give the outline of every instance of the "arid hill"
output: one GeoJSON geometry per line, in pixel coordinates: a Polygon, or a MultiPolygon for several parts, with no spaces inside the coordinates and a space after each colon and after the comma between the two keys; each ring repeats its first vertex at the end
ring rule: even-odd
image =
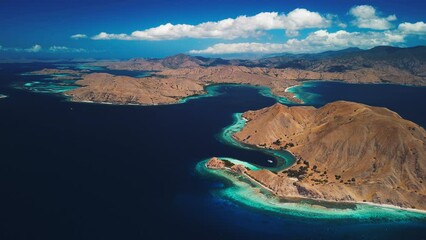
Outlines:
{"type": "MultiPolygon", "coordinates": [[[[204,93],[203,87],[211,84],[226,83],[247,84],[255,86],[262,86],[270,88],[272,93],[278,96],[285,97],[295,102],[299,102],[302,100],[294,98],[293,94],[285,91],[287,87],[299,85],[301,81],[310,80],[336,80],[351,83],[390,83],[422,86],[426,86],[426,47],[403,48],[385,47],[378,47],[368,50],[352,49],[314,54],[285,55],[255,60],[228,60],[217,58],[208,58],[191,56],[180,54],[162,59],[132,59],[128,61],[114,62],[96,62],[91,65],[103,66],[113,70],[152,71],[152,76],[144,78],[135,78],[102,74],[91,74],[85,75],[81,72],[83,79],[76,82],[83,87],[64,93],[76,101],[106,102],[120,104],[139,104],[150,105],[175,103],[185,97],[204,93]]],[[[56,72],[48,69],[34,73],[50,73],[56,72]]]]}
{"type": "Polygon", "coordinates": [[[352,102],[338,101],[317,109],[313,107],[289,107],[279,104],[260,110],[247,112],[242,115],[248,120],[245,127],[233,137],[242,142],[264,148],[281,149],[287,149],[296,156],[297,162],[290,168],[282,172],[274,173],[267,170],[253,171],[247,171],[247,174],[269,188],[279,196],[292,197],[303,197],[336,201],[350,201],[369,202],[394,205],[409,208],[426,209],[426,130],[414,123],[403,119],[396,113],[385,108],[373,107],[352,102]]]}
{"type": "Polygon", "coordinates": [[[116,76],[104,73],[95,73],[84,76],[82,80],[75,82],[83,87],[63,93],[70,97],[73,101],[82,102],[88,101],[102,103],[125,104],[154,105],[175,103],[185,97],[204,93],[203,86],[185,78],[170,78],[166,79],[146,78],[135,78],[124,76],[116,76]]]}
{"type": "Polygon", "coordinates": [[[295,70],[301,72],[314,72],[325,76],[316,78],[319,80],[329,80],[338,79],[350,82],[372,82],[376,83],[385,82],[418,85],[424,85],[426,74],[426,47],[422,46],[406,48],[401,48],[385,46],[379,46],[368,50],[363,50],[356,48],[351,48],[338,51],[330,51],[314,54],[287,54],[254,60],[245,60],[237,59],[229,60],[218,58],[209,58],[180,54],[160,59],[132,59],[128,61],[116,62],[103,62],[93,63],[96,65],[101,65],[111,69],[124,70],[133,70],[162,71],[168,69],[197,68],[205,68],[221,66],[242,66],[252,68],[269,68],[287,70],[295,70]],[[368,79],[363,80],[364,76],[368,79]],[[330,74],[331,78],[327,79],[330,74]]]}

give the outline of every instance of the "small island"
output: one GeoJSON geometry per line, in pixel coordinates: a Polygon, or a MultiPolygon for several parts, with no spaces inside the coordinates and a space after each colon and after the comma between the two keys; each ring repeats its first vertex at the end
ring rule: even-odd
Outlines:
{"type": "Polygon", "coordinates": [[[86,71],[80,71],[68,69],[62,69],[48,68],[44,68],[44,69],[28,73],[28,74],[35,75],[72,75],[79,76],[86,71]]]}
{"type": "Polygon", "coordinates": [[[212,169],[229,169],[236,173],[243,174],[279,197],[288,198],[310,199],[337,202],[366,203],[394,206],[407,209],[426,210],[426,133],[424,129],[416,124],[402,118],[396,113],[385,108],[373,107],[353,102],[337,101],[326,105],[318,109],[304,106],[290,107],[279,104],[260,110],[247,112],[242,115],[247,121],[243,129],[232,136],[239,142],[261,148],[290,151],[296,158],[296,162],[288,168],[278,172],[273,172],[266,169],[251,170],[237,165],[231,164],[214,157],[205,165],[212,169]]]}

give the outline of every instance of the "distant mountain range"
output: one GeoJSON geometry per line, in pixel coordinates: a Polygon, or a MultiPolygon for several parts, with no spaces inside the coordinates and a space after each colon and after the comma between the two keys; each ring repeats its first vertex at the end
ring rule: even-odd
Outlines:
{"type": "Polygon", "coordinates": [[[382,70],[390,67],[406,71],[416,76],[422,77],[426,77],[426,46],[420,46],[407,48],[403,48],[384,46],[380,46],[367,50],[362,50],[358,48],[350,48],[337,51],[329,51],[313,54],[282,54],[278,56],[273,56],[255,60],[210,58],[180,54],[160,59],[141,59],[137,58],[122,62],[108,62],[107,66],[111,69],[142,70],[146,70],[161,71],[165,69],[195,68],[197,67],[232,66],[258,67],[283,69],[287,68],[319,72],[342,72],[367,68],[377,69],[382,70]]]}

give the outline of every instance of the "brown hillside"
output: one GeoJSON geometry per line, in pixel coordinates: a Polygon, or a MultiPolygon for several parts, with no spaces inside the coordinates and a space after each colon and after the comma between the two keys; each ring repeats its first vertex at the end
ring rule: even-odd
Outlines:
{"type": "MultiPolygon", "coordinates": [[[[286,171],[276,174],[274,181],[277,185],[271,185],[268,181],[272,181],[270,175],[264,184],[279,192],[289,192],[279,188],[296,188],[301,196],[332,200],[346,200],[365,201],[426,209],[426,133],[424,129],[416,124],[402,118],[396,113],[385,108],[373,107],[352,102],[338,101],[317,109],[310,107],[289,107],[279,104],[261,110],[246,112],[243,116],[249,120],[243,130],[233,136],[238,140],[249,144],[278,149],[288,149],[299,159],[296,164],[286,171]],[[276,180],[284,177],[295,177],[299,179],[292,187],[276,180]]],[[[250,175],[262,182],[262,174],[251,171],[250,175]]]]}

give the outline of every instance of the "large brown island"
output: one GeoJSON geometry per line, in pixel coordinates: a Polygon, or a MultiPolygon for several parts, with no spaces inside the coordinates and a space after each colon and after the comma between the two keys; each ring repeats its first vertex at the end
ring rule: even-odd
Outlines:
{"type": "MultiPolygon", "coordinates": [[[[279,197],[294,198],[306,198],[342,202],[366,202],[392,205],[405,208],[426,210],[426,131],[416,124],[402,118],[396,113],[385,108],[373,107],[357,103],[342,101],[338,101],[326,105],[318,109],[306,106],[288,107],[278,103],[270,107],[254,111],[248,111],[242,115],[248,121],[243,129],[234,135],[235,139],[243,143],[262,148],[281,150],[285,149],[291,152],[296,158],[296,162],[289,168],[279,172],[274,172],[264,169],[255,171],[246,169],[242,166],[233,166],[235,172],[243,173],[256,181],[279,197]]],[[[211,168],[226,168],[221,159],[213,158],[206,165],[211,168]]]]}

